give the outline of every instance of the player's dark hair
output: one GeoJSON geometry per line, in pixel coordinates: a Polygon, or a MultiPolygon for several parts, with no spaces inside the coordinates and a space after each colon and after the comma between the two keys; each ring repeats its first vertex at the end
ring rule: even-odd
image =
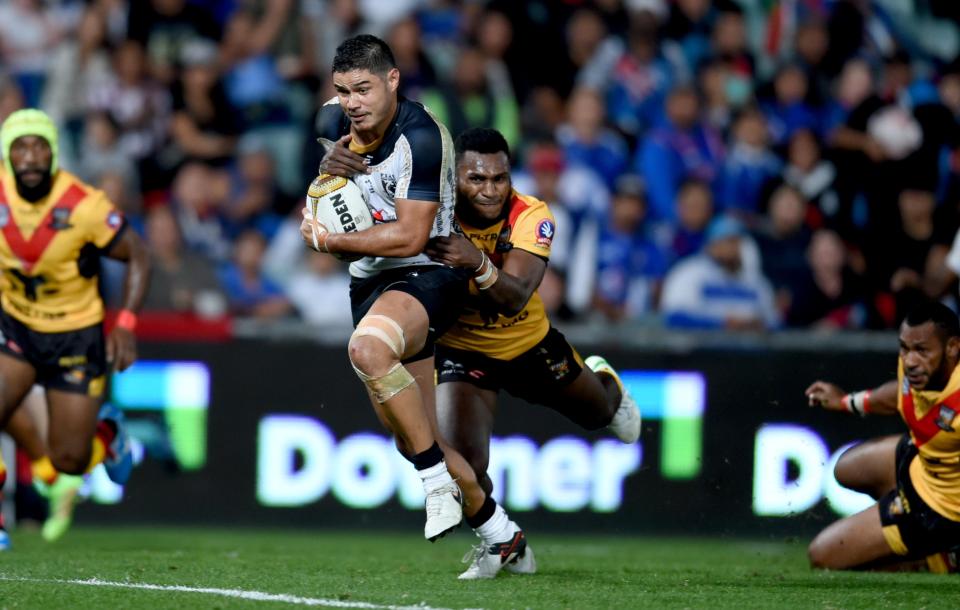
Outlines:
{"type": "Polygon", "coordinates": [[[397,67],[393,53],[387,43],[373,35],[361,34],[348,39],[343,42],[337,47],[332,65],[332,73],[344,73],[356,70],[366,70],[379,75],[384,75],[392,69],[397,67]]]}
{"type": "Polygon", "coordinates": [[[908,326],[915,327],[930,322],[935,326],[945,340],[954,337],[960,337],[960,321],[955,313],[948,307],[939,301],[931,300],[925,300],[909,311],[904,321],[908,326]]]}
{"type": "Polygon", "coordinates": [[[502,134],[498,130],[489,128],[471,128],[464,131],[456,138],[455,145],[456,157],[459,159],[465,152],[472,151],[481,154],[494,154],[500,152],[505,153],[509,159],[510,156],[509,145],[502,134]]]}

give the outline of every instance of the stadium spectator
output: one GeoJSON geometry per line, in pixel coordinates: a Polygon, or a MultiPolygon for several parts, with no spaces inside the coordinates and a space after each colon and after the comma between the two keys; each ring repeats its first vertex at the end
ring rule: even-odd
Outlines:
{"type": "Polygon", "coordinates": [[[567,107],[567,121],[557,129],[556,138],[568,163],[582,165],[595,171],[604,181],[607,186],[612,189],[617,179],[628,166],[628,150],[622,137],[614,131],[605,127],[605,109],[603,100],[599,93],[591,89],[580,87],[572,92],[567,107]]]}
{"type": "Polygon", "coordinates": [[[240,234],[235,243],[232,262],[226,265],[219,273],[221,286],[227,296],[230,312],[236,315],[246,316],[266,320],[284,317],[292,313],[292,306],[280,287],[275,284],[263,274],[263,259],[266,243],[263,235],[253,228],[240,234]]]}
{"type": "Polygon", "coordinates": [[[660,284],[666,271],[667,258],[652,238],[650,227],[646,220],[647,213],[642,181],[638,176],[625,174],[617,182],[607,223],[602,229],[598,247],[597,289],[595,299],[596,305],[606,318],[612,321],[627,319],[637,319],[654,311],[658,300],[660,284]]]}
{"type": "Polygon", "coordinates": [[[221,39],[222,29],[212,15],[202,6],[182,0],[146,0],[130,2],[128,25],[128,37],[139,43],[146,52],[150,71],[153,77],[166,86],[172,86],[178,75],[178,67],[183,58],[186,47],[200,40],[215,43],[221,39]]]}
{"type": "Polygon", "coordinates": [[[171,191],[173,209],[186,244],[209,258],[216,263],[224,262],[229,258],[231,250],[231,242],[220,214],[230,194],[230,179],[226,171],[212,168],[200,163],[191,163],[182,167],[178,172],[173,183],[171,191]]]}
{"type": "Polygon", "coordinates": [[[676,202],[676,223],[660,223],[657,229],[657,241],[671,256],[671,263],[697,253],[702,249],[707,228],[714,216],[715,207],[712,193],[708,185],[698,180],[688,180],[680,187],[676,202]]]}
{"type": "Polygon", "coordinates": [[[677,264],[666,276],[660,306],[668,327],[686,329],[724,329],[732,331],[771,330],[778,326],[779,320],[772,289],[763,274],[745,265],[741,251],[745,230],[737,220],[729,217],[719,217],[712,222],[708,230],[704,250],[699,254],[677,264]]]}
{"type": "Polygon", "coordinates": [[[313,252],[307,252],[304,264],[294,271],[285,290],[300,317],[308,323],[320,326],[336,326],[343,329],[351,329],[352,323],[349,295],[350,276],[346,273],[344,265],[331,256],[313,252]]]}
{"type": "Polygon", "coordinates": [[[176,220],[169,208],[160,206],[151,210],[146,217],[146,236],[153,262],[151,283],[144,302],[144,310],[197,313],[205,317],[216,317],[226,313],[227,303],[219,284],[216,271],[207,258],[193,252],[183,244],[176,220]]]}
{"type": "MultiPolygon", "coordinates": [[[[111,72],[110,59],[105,47],[107,24],[102,11],[92,7],[84,11],[75,36],[67,38],[56,48],[43,91],[41,105],[58,125],[73,128],[82,123],[88,107],[92,87],[109,79],[111,72]]],[[[68,142],[75,147],[77,142],[68,142]]]]}
{"type": "Polygon", "coordinates": [[[35,107],[41,98],[47,75],[56,47],[68,32],[66,24],[61,22],[51,8],[39,0],[13,0],[0,5],[0,57],[5,68],[17,84],[24,96],[26,106],[35,107]]]}
{"type": "Polygon", "coordinates": [[[849,210],[840,210],[840,200],[835,188],[837,174],[835,166],[828,160],[822,159],[820,144],[815,134],[811,130],[802,129],[795,132],[789,142],[786,166],[783,171],[782,178],[784,183],[798,190],[811,205],[810,211],[813,225],[823,224],[845,235],[850,234],[852,221],[849,216],[849,210]]]}
{"type": "Polygon", "coordinates": [[[642,13],[631,18],[626,44],[615,49],[620,53],[612,59],[610,68],[599,65],[596,59],[581,72],[580,81],[581,86],[591,86],[606,93],[607,112],[612,123],[619,129],[633,138],[637,138],[662,120],[664,100],[674,83],[674,71],[660,52],[655,19],[648,13],[642,13]]]}
{"type": "Polygon", "coordinates": [[[828,229],[820,229],[813,234],[806,254],[810,271],[805,284],[793,294],[786,318],[787,325],[794,327],[811,327],[824,330],[872,328],[879,322],[870,300],[867,286],[862,276],[854,272],[847,262],[847,254],[845,246],[837,233],[828,229]]]}
{"type": "Polygon", "coordinates": [[[516,172],[512,177],[517,190],[531,195],[548,203],[556,219],[557,229],[551,248],[551,263],[547,268],[541,288],[563,296],[557,301],[544,300],[548,311],[570,317],[586,311],[592,300],[595,280],[599,225],[608,212],[610,203],[609,191],[594,171],[579,165],[567,164],[560,149],[552,141],[532,146],[527,153],[526,171],[516,172]]]}
{"type": "Polygon", "coordinates": [[[936,201],[934,193],[923,189],[906,188],[900,193],[897,202],[899,213],[898,228],[888,237],[873,235],[867,246],[867,258],[871,275],[879,290],[892,294],[895,298],[896,308],[895,320],[899,321],[911,307],[923,299],[923,279],[933,247],[938,244],[949,244],[954,235],[945,227],[937,227],[934,216],[936,201]]]}
{"type": "Polygon", "coordinates": [[[650,132],[639,148],[634,165],[647,184],[648,200],[655,218],[674,222],[674,203],[677,191],[682,183],[689,178],[695,178],[713,185],[719,173],[723,152],[723,145],[717,133],[700,122],[700,109],[696,93],[692,88],[681,86],[671,92],[666,101],[666,123],[650,132]]]}
{"type": "Polygon", "coordinates": [[[793,133],[799,129],[809,129],[819,133],[821,128],[818,113],[807,101],[809,83],[806,74],[798,64],[788,63],[780,67],[775,76],[773,83],[773,97],[763,101],[761,106],[766,116],[772,143],[777,148],[785,147],[793,133]]]}
{"type": "Polygon", "coordinates": [[[107,112],[119,129],[118,145],[123,153],[139,163],[148,162],[141,171],[149,172],[153,167],[152,158],[165,143],[170,125],[170,93],[149,76],[143,47],[133,40],[125,42],[115,49],[111,58],[112,72],[106,81],[93,81],[86,90],[78,91],[88,95],[88,112],[107,112]]]}
{"type": "Polygon", "coordinates": [[[422,43],[420,26],[416,19],[411,16],[398,21],[391,27],[387,41],[394,53],[399,68],[404,76],[399,89],[401,94],[411,99],[420,99],[423,91],[436,86],[438,81],[437,71],[424,49],[422,43]]]}
{"type": "Polygon", "coordinates": [[[275,234],[283,216],[290,211],[291,203],[278,188],[273,158],[266,148],[254,140],[249,140],[241,150],[234,169],[231,173],[231,193],[224,203],[221,213],[225,228],[230,236],[234,237],[247,228],[256,228],[269,240],[275,234]]]}
{"type": "Polygon", "coordinates": [[[108,113],[102,112],[88,114],[84,128],[82,154],[77,161],[77,169],[82,178],[93,183],[98,182],[101,176],[108,173],[121,176],[125,184],[133,188],[138,188],[138,179],[137,168],[119,145],[120,134],[117,126],[108,113]]]}
{"type": "Polygon", "coordinates": [[[467,47],[461,51],[449,82],[442,82],[437,86],[423,91],[421,101],[449,128],[453,138],[470,127],[491,126],[500,131],[512,146],[519,141],[519,109],[512,90],[507,83],[488,78],[485,56],[475,47],[467,47]]]}
{"type": "Polygon", "coordinates": [[[173,88],[173,116],[171,126],[172,141],[175,146],[175,158],[178,163],[189,161],[199,161],[216,166],[223,166],[230,162],[241,128],[237,115],[227,97],[218,73],[217,47],[208,41],[195,41],[183,47],[183,75],[173,88]]]}
{"type": "Polygon", "coordinates": [[[807,213],[807,203],[798,191],[788,186],[780,186],[770,197],[767,215],[760,227],[752,235],[759,249],[763,273],[769,280],[775,292],[779,311],[784,313],[788,311],[795,295],[802,290],[809,274],[807,251],[810,240],[810,232],[804,223],[807,213]]]}
{"type": "Polygon", "coordinates": [[[761,205],[770,188],[771,184],[780,175],[781,161],[769,147],[769,137],[765,117],[758,109],[746,108],[735,120],[733,128],[733,139],[721,172],[719,188],[719,200],[721,210],[739,217],[750,226],[755,225],[761,210],[761,205]]]}

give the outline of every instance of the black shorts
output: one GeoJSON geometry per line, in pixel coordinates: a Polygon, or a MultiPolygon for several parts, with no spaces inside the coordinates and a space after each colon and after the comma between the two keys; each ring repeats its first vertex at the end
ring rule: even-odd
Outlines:
{"type": "Polygon", "coordinates": [[[544,404],[560,394],[561,390],[574,381],[583,369],[583,362],[579,355],[559,331],[551,327],[545,337],[531,349],[510,360],[497,360],[478,352],[455,349],[442,345],[437,345],[435,364],[438,384],[460,381],[472,384],[480,388],[495,391],[504,390],[514,396],[536,404],[544,404]]]}
{"type": "Polygon", "coordinates": [[[0,352],[27,362],[36,369],[36,383],[48,389],[77,393],[98,397],[103,393],[107,368],[102,323],[72,331],[48,333],[34,331],[5,312],[0,311],[0,352]]]}
{"type": "Polygon", "coordinates": [[[395,290],[409,294],[422,304],[428,314],[429,328],[427,340],[422,350],[403,362],[413,362],[433,356],[435,340],[446,332],[459,317],[468,293],[469,269],[456,269],[439,265],[426,265],[387,270],[369,278],[351,278],[350,295],[354,327],[365,316],[378,298],[386,291],[395,290]]]}
{"type": "Polygon", "coordinates": [[[898,536],[910,557],[919,558],[952,549],[960,544],[960,522],[953,521],[943,516],[928,505],[919,497],[911,480],[909,470],[911,462],[918,452],[908,433],[899,442],[896,449],[896,475],[897,489],[880,499],[878,503],[881,520],[888,541],[898,536]]]}

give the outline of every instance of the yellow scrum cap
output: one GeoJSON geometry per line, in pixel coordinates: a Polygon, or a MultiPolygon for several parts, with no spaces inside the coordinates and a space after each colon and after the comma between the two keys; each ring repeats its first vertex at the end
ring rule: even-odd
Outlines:
{"type": "Polygon", "coordinates": [[[9,115],[0,128],[0,140],[5,168],[12,176],[13,170],[10,159],[10,149],[13,143],[17,138],[28,135],[43,137],[49,144],[52,152],[51,167],[51,175],[56,173],[58,169],[58,138],[57,129],[53,122],[47,114],[37,109],[28,108],[16,111],[9,115]]]}

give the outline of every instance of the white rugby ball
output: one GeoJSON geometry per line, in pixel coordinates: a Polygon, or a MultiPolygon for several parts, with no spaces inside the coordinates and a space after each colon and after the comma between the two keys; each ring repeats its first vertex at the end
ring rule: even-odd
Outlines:
{"type": "MultiPolygon", "coordinates": [[[[331,233],[347,233],[365,230],[373,226],[373,219],[361,190],[356,184],[347,178],[325,174],[321,174],[314,179],[309,186],[306,198],[306,205],[309,218],[315,219],[331,233]]],[[[334,253],[334,255],[343,260],[355,260],[362,257],[354,255],[342,255],[334,253]]]]}

